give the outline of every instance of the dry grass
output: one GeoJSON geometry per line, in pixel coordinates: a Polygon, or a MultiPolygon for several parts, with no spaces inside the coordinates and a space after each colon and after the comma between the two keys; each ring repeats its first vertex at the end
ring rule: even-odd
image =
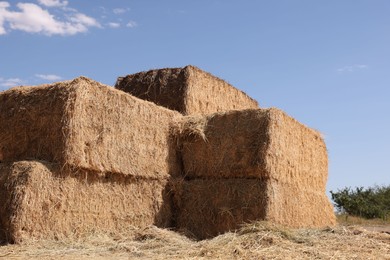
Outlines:
{"type": "Polygon", "coordinates": [[[390,226],[390,219],[386,220],[378,218],[374,219],[367,219],[359,217],[346,215],[347,214],[338,214],[337,216],[336,214],[337,220],[337,222],[343,225],[352,225],[371,226],[390,226]]]}
{"type": "Polygon", "coordinates": [[[385,233],[370,232],[356,226],[319,229],[300,229],[296,230],[284,228],[264,222],[254,222],[233,233],[227,233],[209,240],[195,241],[172,231],[157,228],[153,226],[142,229],[128,229],[115,236],[93,234],[77,240],[58,240],[32,241],[23,245],[8,245],[0,247],[0,256],[9,259],[56,259],[60,258],[69,259],[390,259],[390,235],[385,233]]]}
{"type": "Polygon", "coordinates": [[[194,66],[187,66],[183,68],[170,68],[153,70],[141,72],[123,77],[119,77],[115,86],[118,89],[122,90],[142,99],[148,100],[160,105],[179,112],[185,115],[198,114],[207,114],[220,111],[235,110],[251,108],[258,108],[258,103],[243,92],[224,81],[194,66]]]}

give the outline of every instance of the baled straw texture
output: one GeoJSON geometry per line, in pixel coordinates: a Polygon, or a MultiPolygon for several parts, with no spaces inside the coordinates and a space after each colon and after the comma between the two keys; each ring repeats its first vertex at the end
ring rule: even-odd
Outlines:
{"type": "Polygon", "coordinates": [[[147,178],[165,178],[178,173],[179,169],[176,157],[175,146],[170,137],[170,125],[180,114],[134,97],[130,95],[86,78],[81,77],[74,80],[35,87],[18,87],[0,93],[0,160],[9,162],[31,158],[56,162],[74,168],[80,168],[98,172],[112,172],[147,178]]]}
{"type": "Polygon", "coordinates": [[[115,87],[138,97],[179,112],[185,115],[196,114],[207,114],[220,111],[235,110],[251,108],[258,108],[258,103],[243,92],[224,81],[194,66],[187,66],[183,68],[170,68],[146,71],[118,78],[115,87]]]}
{"type": "Polygon", "coordinates": [[[120,233],[122,229],[132,226],[142,227],[154,224],[163,227],[171,226],[171,205],[164,202],[167,195],[164,190],[167,183],[167,180],[137,180],[129,176],[110,174],[99,176],[83,171],[76,174],[69,172],[63,172],[58,165],[44,162],[22,161],[13,163],[0,163],[0,241],[19,242],[32,239],[59,239],[63,237],[79,237],[95,232],[100,232],[113,234],[120,233]]]}
{"type": "Polygon", "coordinates": [[[185,181],[175,187],[174,194],[174,204],[177,210],[176,215],[176,221],[177,229],[184,233],[197,239],[203,239],[213,237],[225,232],[239,228],[243,223],[260,219],[265,219],[267,198],[266,182],[250,179],[231,179],[209,180],[195,179],[197,180],[185,181]]]}
{"type": "Polygon", "coordinates": [[[303,185],[291,184],[280,182],[271,179],[266,182],[267,195],[266,214],[265,220],[275,223],[294,228],[319,228],[336,225],[336,218],[334,213],[334,209],[324,191],[320,190],[316,190],[303,185]]]}
{"type": "Polygon", "coordinates": [[[320,191],[314,191],[309,188],[289,184],[281,183],[271,179],[264,180],[254,179],[195,179],[189,181],[185,181],[174,187],[174,203],[176,210],[176,221],[177,229],[197,239],[209,238],[226,232],[235,230],[245,223],[261,220],[265,220],[282,225],[295,228],[301,228],[334,226],[336,221],[331,204],[325,194],[320,191]]]}
{"type": "Polygon", "coordinates": [[[182,154],[185,177],[190,179],[197,178],[248,178],[273,179],[285,183],[292,183],[324,192],[328,174],[328,164],[326,147],[320,133],[303,125],[280,110],[273,108],[269,109],[252,109],[211,114],[204,117],[200,116],[192,116],[184,117],[177,129],[177,133],[182,154]]]}
{"type": "Polygon", "coordinates": [[[186,87],[186,79],[188,76],[185,70],[180,68],[174,68],[168,69],[149,70],[149,71],[141,72],[123,77],[119,77],[114,88],[127,92],[136,97],[153,102],[158,105],[181,112],[185,111],[185,106],[184,99],[186,87]]]}
{"type": "Polygon", "coordinates": [[[251,110],[231,111],[203,116],[185,116],[176,129],[183,162],[184,176],[185,181],[180,185],[173,186],[176,193],[179,220],[178,226],[196,233],[196,237],[201,238],[207,237],[208,233],[202,232],[202,225],[207,218],[212,220],[210,225],[215,229],[208,228],[210,236],[227,231],[246,221],[255,220],[268,220],[291,227],[320,227],[335,225],[335,218],[332,206],[325,194],[325,190],[328,173],[327,154],[326,147],[320,133],[301,124],[277,108],[251,110]],[[235,213],[230,214],[231,220],[221,220],[220,223],[235,223],[222,226],[215,218],[221,204],[230,205],[222,208],[239,208],[248,203],[247,210],[257,213],[244,218],[235,213]],[[249,190],[260,185],[261,187],[247,194],[245,188],[241,188],[240,192],[231,192],[245,186],[249,190]],[[237,197],[243,200],[234,205],[230,204],[231,200],[237,197]],[[197,223],[194,219],[201,218],[197,223]]]}

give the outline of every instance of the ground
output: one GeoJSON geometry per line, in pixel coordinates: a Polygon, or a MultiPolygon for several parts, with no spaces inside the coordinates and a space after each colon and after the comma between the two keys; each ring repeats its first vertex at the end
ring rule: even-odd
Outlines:
{"type": "Polygon", "coordinates": [[[339,226],[320,229],[288,229],[265,222],[256,222],[244,226],[239,230],[221,235],[212,239],[200,241],[195,241],[173,231],[161,229],[153,226],[142,229],[133,228],[113,236],[98,234],[92,234],[87,237],[75,239],[36,241],[30,241],[20,245],[5,245],[0,247],[0,258],[9,259],[108,259],[233,259],[390,259],[390,226],[356,225],[339,224],[339,226]]]}

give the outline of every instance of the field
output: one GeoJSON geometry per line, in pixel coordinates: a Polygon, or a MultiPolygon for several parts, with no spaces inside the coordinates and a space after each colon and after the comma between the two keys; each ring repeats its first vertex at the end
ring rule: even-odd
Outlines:
{"type": "Polygon", "coordinates": [[[131,228],[118,235],[112,236],[97,234],[92,234],[81,239],[71,239],[56,241],[31,241],[23,245],[5,245],[0,247],[0,258],[9,259],[56,259],[60,258],[67,259],[197,259],[390,259],[390,232],[380,231],[368,231],[364,227],[374,227],[369,223],[362,223],[367,226],[351,225],[345,222],[334,228],[316,229],[288,229],[265,222],[255,222],[244,226],[239,230],[221,235],[211,239],[199,241],[192,240],[187,237],[172,231],[157,228],[153,226],[142,229],[131,228]]]}

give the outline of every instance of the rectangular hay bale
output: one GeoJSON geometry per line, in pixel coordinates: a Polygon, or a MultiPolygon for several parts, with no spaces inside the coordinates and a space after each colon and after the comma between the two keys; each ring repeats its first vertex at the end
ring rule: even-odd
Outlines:
{"type": "Polygon", "coordinates": [[[185,177],[190,179],[197,178],[247,178],[274,179],[280,182],[297,184],[306,187],[324,192],[328,174],[328,163],[326,146],[320,133],[303,125],[280,110],[272,108],[270,109],[252,109],[237,111],[230,111],[223,113],[217,113],[205,116],[193,116],[185,117],[178,129],[178,137],[180,145],[185,177]]]}
{"type": "Polygon", "coordinates": [[[280,183],[274,180],[246,179],[196,179],[186,181],[174,186],[174,199],[177,210],[177,217],[176,221],[178,229],[190,234],[198,239],[210,238],[229,231],[234,231],[247,222],[263,220],[295,228],[308,227],[321,227],[332,226],[336,224],[332,206],[324,193],[305,189],[295,185],[280,183]]]}
{"type": "Polygon", "coordinates": [[[176,225],[178,229],[193,236],[198,239],[204,239],[213,237],[225,232],[236,229],[245,222],[265,218],[267,197],[266,196],[266,183],[258,180],[242,179],[230,179],[210,180],[194,179],[196,180],[187,181],[174,185],[173,191],[174,197],[174,203],[176,210],[176,225]]]}
{"type": "Polygon", "coordinates": [[[294,228],[309,228],[313,227],[317,228],[330,227],[337,224],[333,206],[324,192],[320,190],[311,189],[311,187],[307,187],[270,180],[267,184],[267,194],[268,198],[266,220],[294,228]]]}
{"type": "Polygon", "coordinates": [[[196,114],[207,114],[221,111],[245,109],[248,108],[258,108],[258,103],[243,92],[224,81],[194,66],[187,66],[183,68],[171,68],[152,70],[125,76],[126,77],[119,77],[115,86],[118,89],[122,90],[142,99],[148,100],[160,105],[179,112],[185,115],[196,114]]]}
{"type": "Polygon", "coordinates": [[[142,227],[154,224],[161,227],[171,226],[171,205],[167,203],[165,189],[168,180],[135,179],[130,176],[118,175],[99,176],[84,171],[78,174],[63,171],[59,165],[45,162],[21,161],[20,162],[0,164],[0,241],[14,242],[19,243],[33,238],[38,239],[59,239],[63,237],[78,237],[90,234],[94,232],[116,234],[132,226],[142,227]]]}
{"type": "Polygon", "coordinates": [[[7,162],[29,159],[35,159],[55,162],[75,168],[80,168],[98,172],[113,172],[149,178],[159,178],[177,174],[180,169],[176,157],[175,146],[170,137],[170,125],[180,114],[132,96],[84,77],[80,77],[74,80],[33,87],[17,87],[0,93],[0,161],[7,162]]]}

